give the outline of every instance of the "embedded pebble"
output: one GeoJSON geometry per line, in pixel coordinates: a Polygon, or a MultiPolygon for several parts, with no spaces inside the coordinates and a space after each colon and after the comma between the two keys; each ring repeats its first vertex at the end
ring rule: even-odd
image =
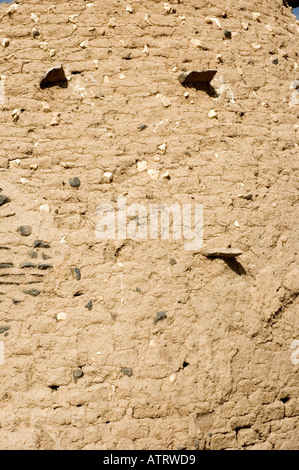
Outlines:
{"type": "Polygon", "coordinates": [[[160,94],[155,95],[160,99],[162,104],[163,104],[163,106],[167,108],[171,106],[171,102],[169,98],[160,94]]]}
{"type": "Polygon", "coordinates": [[[105,172],[104,175],[103,175],[107,183],[108,181],[108,183],[112,182],[113,177],[113,173],[111,172],[105,172]]]}
{"type": "Polygon", "coordinates": [[[23,184],[26,184],[30,182],[27,178],[20,178],[20,182],[23,184]]]}
{"type": "Polygon", "coordinates": [[[85,304],[85,306],[88,310],[92,310],[93,304],[92,300],[91,300],[85,304]]]}
{"type": "Polygon", "coordinates": [[[218,28],[221,29],[221,24],[219,20],[217,18],[213,17],[207,17],[206,16],[205,21],[207,24],[211,24],[215,23],[218,28]]]}
{"type": "Polygon", "coordinates": [[[194,46],[200,49],[205,50],[209,50],[208,48],[201,43],[199,39],[195,38],[194,38],[190,40],[190,43],[194,46]]]}
{"type": "Polygon", "coordinates": [[[79,178],[77,177],[73,177],[75,178],[71,178],[69,181],[70,186],[76,188],[80,187],[81,182],[79,178]]]}
{"type": "Polygon", "coordinates": [[[75,267],[70,269],[72,270],[71,271],[73,275],[77,280],[78,282],[81,278],[81,273],[79,269],[80,268],[75,267]]]}
{"type": "MultiPolygon", "coordinates": [[[[45,205],[41,205],[39,209],[40,211],[41,212],[48,213],[50,212],[50,208],[48,204],[43,204],[45,205]]],[[[34,169],[36,169],[35,167],[34,169]]]]}
{"type": "Polygon", "coordinates": [[[17,230],[20,234],[20,235],[25,236],[30,236],[32,232],[32,228],[29,226],[19,226],[17,230]]]}
{"type": "Polygon", "coordinates": [[[217,118],[218,115],[216,111],[212,109],[212,110],[209,111],[208,116],[210,119],[217,118]]]}
{"type": "Polygon", "coordinates": [[[157,311],[156,317],[154,321],[154,323],[158,323],[157,322],[165,319],[166,317],[167,319],[167,315],[165,311],[159,311],[158,313],[157,311]]]}
{"type": "Polygon", "coordinates": [[[40,264],[39,266],[38,264],[38,269],[43,270],[52,269],[53,267],[52,265],[48,264],[40,264]]]}
{"type": "Polygon", "coordinates": [[[0,269],[14,268],[12,267],[14,266],[13,263],[7,262],[3,262],[5,263],[0,263],[0,269]]]}
{"type": "Polygon", "coordinates": [[[37,266],[37,265],[30,262],[23,262],[19,264],[20,268],[36,268],[37,266]]]}
{"type": "Polygon", "coordinates": [[[17,3],[13,3],[8,9],[7,11],[7,15],[10,17],[16,12],[18,8],[18,4],[17,3]]]}
{"type": "Polygon", "coordinates": [[[36,23],[38,22],[38,18],[36,14],[32,13],[31,14],[31,20],[36,23]]]}
{"type": "Polygon", "coordinates": [[[50,126],[58,126],[61,120],[60,115],[60,113],[56,113],[58,112],[54,113],[53,112],[52,120],[51,118],[50,126]]]}
{"type": "Polygon", "coordinates": [[[13,110],[11,114],[12,116],[13,122],[17,123],[16,122],[18,121],[21,114],[23,110],[21,108],[17,109],[17,108],[13,110]]]}
{"type": "Polygon", "coordinates": [[[130,368],[125,368],[127,367],[121,369],[121,370],[123,374],[129,376],[127,377],[131,377],[133,374],[133,370],[130,368]]]}
{"type": "Polygon", "coordinates": [[[169,378],[170,382],[173,383],[174,383],[177,378],[177,373],[175,373],[169,376],[169,378]]]}
{"type": "Polygon", "coordinates": [[[77,370],[73,372],[74,383],[75,382],[76,384],[78,380],[84,376],[84,374],[82,370],[83,369],[77,369],[77,370]]]}
{"type": "Polygon", "coordinates": [[[170,175],[168,171],[167,171],[163,174],[162,174],[161,178],[165,180],[169,180],[168,181],[171,179],[170,175]]]}
{"type": "Polygon", "coordinates": [[[6,332],[10,329],[10,326],[3,326],[1,327],[0,325],[0,334],[2,334],[6,332]]]}
{"type": "Polygon", "coordinates": [[[9,201],[8,197],[2,194],[0,194],[0,206],[4,205],[5,203],[9,202],[9,201]]]}
{"type": "Polygon", "coordinates": [[[83,50],[84,49],[88,47],[88,40],[86,40],[82,42],[81,41],[80,46],[83,50]]]}
{"type": "Polygon", "coordinates": [[[226,29],[223,31],[223,33],[226,39],[231,39],[232,35],[231,31],[230,31],[226,29]]]}
{"type": "Polygon", "coordinates": [[[70,15],[69,17],[69,21],[73,23],[74,23],[78,22],[79,18],[77,14],[73,15],[70,15]]]}
{"type": "Polygon", "coordinates": [[[51,112],[51,108],[49,104],[48,103],[44,101],[44,102],[41,103],[42,109],[43,112],[45,113],[49,113],[51,112]]]}
{"type": "Polygon", "coordinates": [[[219,249],[214,249],[202,251],[201,254],[206,257],[210,257],[229,258],[234,258],[239,256],[243,254],[243,251],[238,249],[230,248],[217,248],[219,249]]]}
{"type": "Polygon", "coordinates": [[[9,46],[10,42],[11,41],[7,38],[4,38],[2,42],[2,47],[6,48],[7,47],[9,46]]]}
{"type": "Polygon", "coordinates": [[[33,28],[31,32],[32,36],[34,39],[40,35],[39,29],[38,31],[36,28],[33,28]]]}
{"type": "Polygon", "coordinates": [[[62,313],[58,313],[56,316],[56,320],[58,321],[62,321],[66,320],[67,316],[68,315],[64,312],[60,312],[62,313]]]}
{"type": "Polygon", "coordinates": [[[36,240],[35,242],[34,240],[33,248],[42,248],[46,249],[50,248],[50,244],[49,243],[42,240],[36,240]]]}
{"type": "Polygon", "coordinates": [[[110,18],[110,19],[108,23],[108,27],[113,28],[117,27],[116,26],[116,21],[114,17],[110,18]]]}

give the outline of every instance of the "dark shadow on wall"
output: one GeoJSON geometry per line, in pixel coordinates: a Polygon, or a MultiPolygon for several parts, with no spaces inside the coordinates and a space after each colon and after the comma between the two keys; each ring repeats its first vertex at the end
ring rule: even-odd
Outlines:
{"type": "Polygon", "coordinates": [[[198,90],[203,91],[209,95],[210,97],[217,98],[219,97],[218,93],[212,85],[208,83],[198,82],[191,82],[193,83],[184,84],[183,86],[186,88],[192,88],[198,90]]]}
{"type": "Polygon", "coordinates": [[[299,7],[299,0],[283,0],[283,4],[286,6],[291,6],[289,7],[295,8],[299,7]]]}
{"type": "Polygon", "coordinates": [[[247,274],[245,269],[236,259],[232,258],[226,258],[224,259],[223,259],[230,269],[232,269],[236,274],[241,275],[245,275],[247,274]]]}

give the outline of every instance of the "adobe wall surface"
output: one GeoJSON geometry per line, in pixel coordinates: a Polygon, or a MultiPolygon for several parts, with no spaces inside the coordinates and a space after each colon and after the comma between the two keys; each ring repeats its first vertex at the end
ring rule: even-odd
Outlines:
{"type": "Polygon", "coordinates": [[[171,2],[172,11],[161,1],[64,1],[19,1],[17,10],[7,15],[8,5],[0,4],[0,195],[10,198],[0,208],[0,449],[299,449],[298,191],[298,52],[299,28],[294,15],[278,0],[249,1],[184,0],[171,2]],[[96,208],[107,200],[116,208],[119,195],[126,196],[128,204],[204,204],[204,249],[232,246],[244,251],[237,263],[203,257],[200,250],[186,251],[182,240],[98,240],[95,234],[96,208]],[[217,69],[212,82],[216,94],[182,86],[177,78],[182,71],[217,69]],[[39,78],[50,68],[61,63],[68,78],[68,87],[39,88],[39,78]],[[80,188],[70,187],[69,179],[80,177],[80,188]],[[23,236],[18,227],[31,226],[32,234],[23,236]],[[165,312],[167,317],[155,322],[157,312],[165,312]],[[137,163],[147,161],[147,168],[140,172],[137,163]],[[37,240],[43,240],[44,246],[33,246],[37,240]],[[225,28],[233,35],[224,36],[225,28]]]}

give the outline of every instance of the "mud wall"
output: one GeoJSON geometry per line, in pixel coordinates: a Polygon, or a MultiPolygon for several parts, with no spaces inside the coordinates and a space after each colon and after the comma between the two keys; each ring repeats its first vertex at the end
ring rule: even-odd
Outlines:
{"type": "Polygon", "coordinates": [[[248,1],[181,0],[169,4],[159,1],[31,1],[20,1],[16,7],[0,4],[0,307],[0,448],[10,449],[298,449],[299,435],[298,373],[299,356],[298,291],[298,37],[298,21],[279,0],[248,1]],[[96,236],[96,208],[105,201],[116,207],[119,195],[126,197],[128,204],[204,204],[204,249],[231,247],[244,251],[237,261],[203,257],[200,250],[185,251],[183,240],[99,240],[96,236]],[[181,72],[207,69],[218,70],[209,88],[185,87],[177,80],[181,72]],[[39,80],[47,70],[62,63],[67,81],[61,86],[40,89],[39,80]]]}

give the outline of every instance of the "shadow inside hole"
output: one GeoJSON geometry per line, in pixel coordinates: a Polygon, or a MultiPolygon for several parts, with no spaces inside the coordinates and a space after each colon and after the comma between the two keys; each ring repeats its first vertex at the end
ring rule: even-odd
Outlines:
{"type": "Polygon", "coordinates": [[[232,269],[236,274],[241,275],[245,275],[247,274],[245,268],[234,258],[223,258],[223,259],[230,269],[232,269]]]}
{"type": "Polygon", "coordinates": [[[184,88],[192,88],[207,93],[210,97],[217,98],[220,96],[217,92],[215,88],[209,83],[205,82],[189,82],[191,83],[183,84],[184,88]]]}
{"type": "Polygon", "coordinates": [[[56,81],[55,81],[39,85],[41,89],[46,89],[54,87],[58,87],[57,86],[61,88],[68,88],[68,80],[67,79],[56,81]]]}

